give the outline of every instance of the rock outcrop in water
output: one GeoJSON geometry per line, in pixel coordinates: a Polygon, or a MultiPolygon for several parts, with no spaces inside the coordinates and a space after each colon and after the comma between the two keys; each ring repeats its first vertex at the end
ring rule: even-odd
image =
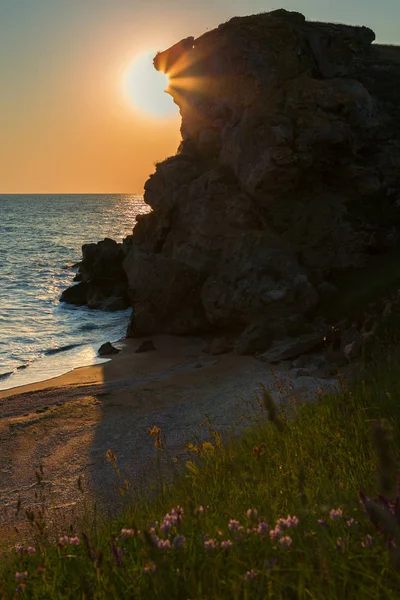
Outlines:
{"type": "Polygon", "coordinates": [[[127,309],[130,305],[126,274],[123,268],[123,261],[128,251],[129,244],[128,240],[123,244],[119,244],[110,238],[106,238],[98,243],[84,244],[82,248],[82,260],[79,264],[78,272],[75,278],[79,283],[66,289],[61,296],[60,301],[78,305],[86,305],[90,308],[112,311],[127,309]]]}
{"type": "Polygon", "coordinates": [[[176,155],[158,164],[145,186],[145,200],[153,212],[138,216],[124,264],[133,312],[128,334],[137,336],[163,332],[175,334],[230,331],[237,339],[242,352],[264,351],[274,339],[303,331],[305,322],[312,322],[318,310],[320,298],[335,292],[330,280],[335,273],[364,265],[373,254],[384,253],[397,243],[400,218],[400,65],[382,58],[379,47],[373,46],[374,33],[368,28],[307,22],[302,15],[281,10],[259,15],[233,19],[197,39],[188,38],[154,57],[154,68],[169,72],[170,82],[169,92],[180,109],[182,141],[176,155]]]}

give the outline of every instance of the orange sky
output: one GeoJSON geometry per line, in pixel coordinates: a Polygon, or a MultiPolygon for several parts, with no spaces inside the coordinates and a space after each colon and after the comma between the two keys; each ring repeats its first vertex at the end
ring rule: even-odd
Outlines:
{"type": "Polygon", "coordinates": [[[371,0],[354,0],[351,4],[344,0],[327,1],[315,0],[283,0],[279,2],[259,0],[0,0],[0,76],[2,84],[0,98],[0,193],[142,193],[144,182],[153,170],[155,162],[175,153],[180,139],[178,114],[168,118],[159,118],[139,112],[128,101],[123,88],[123,74],[126,67],[138,53],[150,48],[162,50],[189,35],[196,36],[237,14],[250,14],[281,7],[300,10],[309,18],[364,23],[375,28],[381,40],[395,42],[400,20],[400,2],[396,0],[381,0],[378,8],[371,0]]]}

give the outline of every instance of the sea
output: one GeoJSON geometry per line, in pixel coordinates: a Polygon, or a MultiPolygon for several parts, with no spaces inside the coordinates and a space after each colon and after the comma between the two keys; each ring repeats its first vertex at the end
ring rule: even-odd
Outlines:
{"type": "Polygon", "coordinates": [[[81,258],[81,246],[85,243],[96,242],[107,237],[120,241],[132,232],[136,215],[150,211],[142,196],[133,194],[94,195],[0,195],[0,390],[46,380],[65,373],[75,368],[105,362],[97,356],[98,346],[107,341],[117,341],[124,337],[131,310],[108,312],[68,305],[59,301],[61,292],[73,282],[76,271],[73,267],[81,258]]]}

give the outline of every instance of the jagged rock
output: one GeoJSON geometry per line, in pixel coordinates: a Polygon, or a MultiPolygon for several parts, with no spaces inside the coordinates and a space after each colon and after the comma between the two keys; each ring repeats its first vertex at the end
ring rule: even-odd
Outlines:
{"type": "MultiPolygon", "coordinates": [[[[371,45],[375,34],[366,28],[307,22],[302,14],[281,10],[259,15],[235,18],[197,39],[188,38],[155,56],[155,68],[169,71],[170,85],[168,91],[180,108],[182,119],[182,141],[177,155],[159,163],[145,186],[145,200],[153,209],[153,213],[141,216],[133,233],[131,250],[125,262],[134,308],[130,332],[172,332],[189,333],[210,328],[243,329],[257,322],[285,322],[294,315],[311,320],[320,295],[327,297],[339,292],[328,281],[331,272],[361,265],[388,232],[370,208],[384,200],[385,212],[393,216],[395,195],[399,193],[400,146],[392,144],[391,117],[380,102],[379,87],[373,83],[370,91],[361,64],[376,58],[371,45]],[[170,285],[171,277],[176,268],[180,284],[170,285]],[[191,291],[186,303],[186,268],[191,291]],[[147,281],[149,260],[151,285],[147,281]],[[201,88],[207,80],[207,95],[201,88]],[[382,234],[373,234],[382,226],[382,234]],[[149,255],[145,261],[140,251],[149,255]]],[[[247,330],[236,344],[239,352],[265,348],[266,339],[247,330]],[[246,335],[255,338],[245,343],[246,335]]]]}
{"type": "Polygon", "coordinates": [[[110,355],[117,354],[121,351],[120,350],[113,346],[110,342],[105,342],[107,343],[102,344],[98,351],[99,356],[105,356],[110,355]]]}
{"type": "Polygon", "coordinates": [[[122,310],[128,308],[130,304],[127,287],[127,279],[122,264],[126,254],[130,248],[129,244],[119,244],[110,238],[106,238],[98,243],[84,244],[82,248],[82,261],[78,264],[79,270],[73,281],[80,281],[79,286],[73,286],[64,291],[60,300],[73,304],[82,305],[86,304],[90,309],[99,309],[111,311],[122,310]]]}
{"type": "Polygon", "coordinates": [[[300,355],[316,350],[324,348],[326,343],[323,335],[318,333],[319,334],[309,334],[295,338],[288,338],[274,342],[269,350],[258,357],[264,361],[272,364],[287,360],[296,358],[300,355]]]}
{"type": "Polygon", "coordinates": [[[202,287],[202,302],[208,319],[212,324],[220,326],[244,325],[251,324],[255,319],[267,314],[270,319],[288,317],[295,313],[304,314],[310,311],[318,302],[318,294],[299,265],[293,253],[270,234],[254,231],[247,231],[238,239],[227,243],[218,267],[209,276],[202,287]]]}
{"type": "Polygon", "coordinates": [[[156,348],[152,340],[146,340],[141,343],[135,351],[135,353],[142,353],[156,350],[156,348]]]}
{"type": "Polygon", "coordinates": [[[129,253],[124,263],[130,287],[130,293],[133,300],[134,308],[128,333],[132,336],[139,337],[150,334],[162,332],[173,334],[197,333],[208,328],[200,300],[200,291],[203,279],[202,275],[196,270],[181,262],[167,258],[159,254],[149,254],[135,248],[129,253]]]}
{"type": "Polygon", "coordinates": [[[68,288],[61,293],[60,301],[80,306],[81,305],[85,305],[87,302],[87,295],[89,287],[87,283],[82,282],[68,288]]]}
{"type": "Polygon", "coordinates": [[[246,328],[239,338],[235,346],[235,352],[239,355],[248,355],[265,352],[271,345],[272,341],[278,337],[283,337],[286,333],[285,327],[279,324],[270,321],[253,324],[246,328]]]}
{"type": "MultiPolygon", "coordinates": [[[[386,57],[379,46],[373,45],[374,33],[368,28],[306,21],[302,14],[280,10],[269,13],[235,18],[195,39],[188,37],[154,58],[154,66],[168,73],[170,81],[168,91],[180,109],[182,140],[177,154],[159,163],[145,185],[145,200],[153,211],[138,217],[133,233],[121,247],[110,241],[83,248],[82,282],[92,287],[86,294],[91,306],[103,306],[102,298],[125,298],[115,291],[114,283],[125,283],[133,311],[128,333],[137,336],[158,333],[186,334],[223,331],[233,335],[242,332],[236,346],[240,352],[263,351],[272,339],[306,330],[307,321],[315,331],[320,298],[339,296],[346,288],[331,284],[341,272],[367,264],[373,254],[385,252],[398,242],[400,226],[400,66],[386,57]],[[279,324],[281,329],[271,334],[253,329],[256,323],[279,324]]],[[[334,352],[354,342],[341,326],[330,338],[334,352]]],[[[304,344],[280,349],[272,341],[272,360],[309,348],[303,337],[304,344]]]]}

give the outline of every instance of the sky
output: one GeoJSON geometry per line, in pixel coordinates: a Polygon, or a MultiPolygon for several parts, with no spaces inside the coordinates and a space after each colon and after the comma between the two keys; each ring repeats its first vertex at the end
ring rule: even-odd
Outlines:
{"type": "MultiPolygon", "coordinates": [[[[177,111],[161,116],[152,109],[147,87],[131,91],[138,79],[143,53],[165,49],[185,37],[199,35],[234,16],[258,13],[281,8],[302,12],[308,19],[370,26],[375,31],[379,42],[400,44],[400,0],[217,0],[0,0],[0,193],[142,193],[145,181],[154,168],[154,163],[175,153],[180,139],[180,119],[177,111]],[[137,96],[144,88],[145,98],[137,96]]],[[[162,86],[156,93],[162,94],[162,86]]]]}

